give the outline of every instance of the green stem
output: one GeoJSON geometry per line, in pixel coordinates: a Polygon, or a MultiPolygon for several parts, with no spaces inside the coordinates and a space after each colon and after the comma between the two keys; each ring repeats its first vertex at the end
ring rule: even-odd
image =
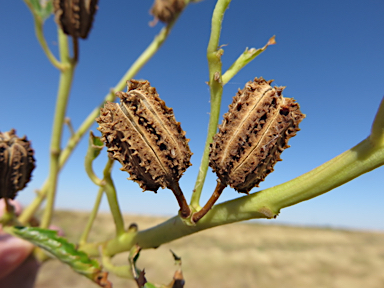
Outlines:
{"type": "Polygon", "coordinates": [[[219,48],[219,41],[224,13],[228,6],[231,0],[218,0],[215,7],[212,18],[211,34],[207,50],[207,55],[209,71],[210,100],[211,108],[207,137],[199,171],[191,199],[191,205],[195,210],[199,210],[201,208],[199,203],[208,168],[209,160],[209,147],[214,135],[216,134],[220,112],[222,91],[223,91],[222,74],[221,66],[222,66],[221,58],[223,50],[219,48]]]}
{"type": "Polygon", "coordinates": [[[125,231],[124,226],[124,222],[120,208],[118,204],[117,196],[115,187],[113,181],[111,177],[111,172],[113,164],[113,160],[109,159],[105,167],[104,172],[104,178],[105,184],[104,188],[107,198],[111,213],[113,217],[116,229],[116,235],[118,236],[122,235],[125,231]]]}
{"type": "Polygon", "coordinates": [[[376,145],[380,146],[384,146],[384,97],[383,97],[377,114],[376,115],[371,131],[370,140],[376,145]]]}
{"type": "Polygon", "coordinates": [[[275,36],[274,36],[269,39],[269,40],[265,46],[261,48],[257,49],[253,48],[249,49],[247,48],[230,67],[222,76],[222,80],[223,84],[224,85],[230,81],[241,69],[253,60],[259,55],[266,50],[269,45],[273,45],[276,44],[275,40],[275,36]]]}
{"type": "Polygon", "coordinates": [[[99,137],[95,137],[92,131],[90,133],[88,148],[85,159],[85,169],[88,176],[95,185],[100,186],[104,186],[104,181],[98,177],[97,176],[94,172],[93,167],[93,162],[99,155],[104,146],[104,144],[100,139],[99,137]]]}
{"type": "Polygon", "coordinates": [[[64,127],[66,110],[69,98],[70,91],[72,84],[76,63],[71,60],[68,45],[68,40],[66,35],[58,28],[60,56],[62,63],[66,64],[67,68],[61,71],[57,100],[54,117],[50,151],[50,169],[47,191],[47,204],[42,218],[41,227],[46,228],[49,226],[53,211],[58,178],[58,174],[60,169],[59,160],[61,149],[62,132],[64,127]]]}
{"type": "Polygon", "coordinates": [[[103,187],[100,187],[97,194],[93,209],[92,210],[90,214],[85,228],[79,240],[79,243],[80,245],[86,243],[93,224],[96,218],[99,208],[101,202],[104,189],[103,187]]]}
{"type": "Polygon", "coordinates": [[[34,20],[34,25],[36,37],[42,48],[47,57],[52,64],[53,66],[62,71],[66,68],[64,64],[60,63],[53,54],[49,48],[45,39],[43,31],[43,21],[40,16],[36,14],[30,2],[26,0],[24,0],[25,3],[28,7],[32,13],[34,20]]]}
{"type": "MultiPolygon", "coordinates": [[[[216,205],[194,226],[186,226],[180,218],[176,216],[155,227],[139,232],[135,235],[126,233],[117,238],[106,242],[106,254],[111,255],[128,250],[137,243],[142,249],[154,248],[166,243],[203,230],[222,225],[257,218],[273,218],[277,216],[281,209],[318,196],[331,190],[347,182],[384,164],[384,145],[378,146],[373,144],[368,137],[356,146],[318,167],[286,183],[239,198],[216,205]]],[[[81,248],[94,256],[98,255],[97,244],[93,243],[81,248]]]]}
{"type": "Polygon", "coordinates": [[[101,265],[102,263],[104,269],[118,277],[129,279],[134,279],[134,278],[132,274],[131,267],[127,265],[117,266],[115,266],[112,262],[110,257],[102,254],[101,257],[101,265]]]}
{"type": "MultiPolygon", "coordinates": [[[[105,97],[100,106],[95,108],[82,123],[74,135],[70,138],[65,147],[60,154],[59,161],[59,169],[61,170],[69,158],[69,157],[84,135],[95,122],[95,118],[99,116],[101,106],[107,101],[114,101],[115,97],[114,91],[120,91],[124,89],[127,81],[133,78],[141,69],[154,55],[166,40],[176,20],[163,28],[147,48],[133,64],[128,70],[118,83],[105,97]]],[[[23,211],[19,218],[20,222],[25,224],[36,212],[45,198],[48,191],[48,179],[43,185],[38,194],[34,199],[23,211]]]]}

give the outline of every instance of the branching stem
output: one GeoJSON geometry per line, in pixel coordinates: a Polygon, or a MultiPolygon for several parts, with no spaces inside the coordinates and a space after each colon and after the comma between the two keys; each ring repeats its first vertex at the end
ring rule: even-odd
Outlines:
{"type": "MultiPolygon", "coordinates": [[[[163,28],[146,49],[132,65],[113,89],[107,94],[99,107],[97,107],[90,113],[67,143],[65,147],[61,152],[59,156],[59,161],[58,168],[60,171],[67,161],[75,148],[94,122],[96,117],[99,115],[101,106],[107,101],[114,101],[115,97],[114,91],[120,91],[124,89],[127,81],[135,76],[140,70],[153,56],[160,48],[167,38],[174,24],[177,19],[163,28]]],[[[25,225],[31,217],[36,213],[47,194],[49,187],[49,182],[48,179],[44,183],[37,196],[24,210],[18,220],[25,225]]]]}
{"type": "Polygon", "coordinates": [[[58,179],[58,175],[60,170],[59,159],[61,151],[61,146],[62,136],[65,120],[66,111],[73,79],[76,63],[70,57],[67,36],[59,28],[58,30],[60,56],[62,63],[65,63],[67,68],[61,71],[56,105],[53,123],[50,152],[50,170],[47,191],[47,204],[45,208],[41,224],[41,228],[48,228],[53,213],[55,197],[58,179]]]}
{"type": "Polygon", "coordinates": [[[211,30],[211,34],[207,50],[207,55],[209,71],[210,101],[211,105],[211,109],[207,136],[199,171],[196,181],[191,200],[191,205],[196,211],[200,210],[200,198],[208,169],[209,159],[208,160],[209,152],[209,147],[214,135],[216,134],[220,112],[222,92],[223,91],[222,76],[222,65],[221,58],[223,50],[219,48],[219,41],[221,30],[221,26],[225,10],[226,10],[231,0],[218,0],[215,7],[212,18],[211,30]]]}
{"type": "Polygon", "coordinates": [[[27,5],[31,12],[33,16],[34,20],[34,25],[36,37],[42,48],[48,59],[52,64],[55,67],[61,71],[63,71],[66,67],[65,68],[66,65],[58,61],[49,48],[45,39],[43,31],[43,21],[40,16],[36,14],[29,0],[24,0],[25,4],[27,5]]]}
{"type": "Polygon", "coordinates": [[[384,164],[384,145],[376,146],[367,138],[356,146],[318,167],[292,180],[277,186],[216,205],[194,226],[188,226],[177,216],[149,229],[134,234],[125,233],[119,237],[103,243],[87,244],[79,248],[94,256],[98,255],[97,245],[102,245],[106,247],[105,253],[112,255],[121,252],[130,250],[133,245],[137,244],[144,249],[154,248],[163,244],[200,231],[222,225],[251,219],[264,218],[275,218],[279,213],[281,209],[318,196],[331,190],[351,180],[384,164]]]}
{"type": "Polygon", "coordinates": [[[210,198],[207,202],[202,208],[201,210],[193,214],[192,218],[192,222],[195,223],[197,223],[204,215],[208,213],[208,212],[213,206],[216,202],[220,196],[223,190],[225,189],[226,185],[222,184],[220,180],[218,180],[217,183],[216,187],[213,193],[210,198]]]}

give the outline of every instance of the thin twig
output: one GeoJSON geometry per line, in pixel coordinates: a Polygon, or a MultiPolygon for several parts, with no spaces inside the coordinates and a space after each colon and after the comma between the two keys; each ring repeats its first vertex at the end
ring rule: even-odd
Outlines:
{"type": "Polygon", "coordinates": [[[173,186],[171,187],[169,187],[172,191],[174,194],[178,202],[180,209],[180,216],[183,218],[187,218],[190,216],[191,212],[191,211],[187,202],[180,187],[178,182],[175,182],[173,186]]]}
{"type": "Polygon", "coordinates": [[[215,7],[212,18],[211,34],[207,50],[207,55],[209,71],[210,101],[211,105],[211,109],[207,136],[203,154],[198,174],[190,203],[193,208],[197,210],[200,209],[199,203],[208,168],[209,160],[208,161],[209,153],[209,146],[212,141],[214,135],[216,134],[220,112],[222,92],[223,92],[222,73],[222,65],[221,58],[223,51],[219,46],[219,42],[221,30],[221,26],[225,10],[226,10],[231,0],[218,0],[215,7]]]}
{"type": "Polygon", "coordinates": [[[216,202],[220,196],[223,190],[225,189],[226,185],[222,184],[220,180],[217,180],[217,184],[215,189],[213,193],[210,198],[201,210],[193,214],[192,218],[192,222],[197,223],[213,206],[216,202]]]}

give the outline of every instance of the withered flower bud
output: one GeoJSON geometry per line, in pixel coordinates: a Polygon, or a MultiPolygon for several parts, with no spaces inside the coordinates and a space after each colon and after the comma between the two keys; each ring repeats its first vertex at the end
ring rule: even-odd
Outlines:
{"type": "Polygon", "coordinates": [[[92,26],[94,16],[98,7],[97,6],[98,0],[54,0],[53,4],[54,8],[55,20],[64,32],[66,34],[76,38],[81,38],[86,39],[92,26]]]}
{"type": "Polygon", "coordinates": [[[156,19],[158,19],[164,23],[167,24],[171,22],[175,19],[175,16],[183,10],[185,6],[185,1],[183,0],[155,0],[150,12],[155,18],[155,22],[156,24],[156,19]]]}
{"type": "Polygon", "coordinates": [[[288,148],[287,141],[299,131],[298,125],[305,116],[300,110],[299,105],[292,99],[283,97],[282,92],[285,87],[271,87],[272,80],[266,81],[262,78],[255,78],[253,82],[248,82],[243,89],[238,92],[224,117],[223,122],[219,127],[219,132],[215,135],[210,152],[210,165],[224,185],[229,185],[239,192],[248,193],[253,187],[257,187],[260,182],[264,180],[266,176],[274,170],[273,168],[277,161],[281,161],[280,155],[284,149],[288,148]]]}
{"type": "Polygon", "coordinates": [[[104,135],[102,139],[106,144],[110,156],[119,161],[124,166],[120,169],[130,174],[129,180],[133,180],[138,183],[143,190],[157,191],[159,187],[171,189],[174,193],[185,217],[189,215],[190,211],[179,187],[178,182],[183,173],[190,165],[191,152],[185,134],[180,125],[175,119],[172,108],[168,108],[164,101],[160,99],[155,88],[150,86],[149,81],[142,81],[130,80],[128,84],[128,92],[117,92],[116,94],[120,99],[120,104],[107,102],[101,110],[100,115],[96,120],[99,124],[98,130],[104,135]]]}
{"type": "Polygon", "coordinates": [[[30,180],[32,171],[35,167],[34,151],[33,150],[30,143],[25,136],[22,138],[18,138],[14,129],[4,133],[0,133],[0,198],[5,198],[14,199],[18,191],[23,189],[30,180]]]}

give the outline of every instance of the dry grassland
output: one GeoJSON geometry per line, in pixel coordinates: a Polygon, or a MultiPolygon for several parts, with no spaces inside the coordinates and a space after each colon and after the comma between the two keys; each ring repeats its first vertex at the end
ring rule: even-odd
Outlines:
{"type": "MultiPolygon", "coordinates": [[[[148,280],[158,283],[170,283],[175,268],[173,259],[169,251],[171,249],[182,258],[184,276],[186,280],[186,288],[212,287],[229,288],[237,287],[258,288],[309,288],[384,288],[384,233],[362,232],[329,229],[293,227],[245,223],[243,224],[233,224],[201,232],[164,245],[156,249],[142,251],[138,264],[140,268],[145,268],[148,280]]],[[[76,274],[69,268],[57,261],[49,261],[43,265],[37,280],[36,288],[96,288],[97,286],[84,277],[76,274]]],[[[75,241],[83,229],[87,213],[63,212],[56,213],[54,224],[64,227],[70,240],[75,241]]],[[[112,238],[114,226],[110,216],[105,214],[98,217],[91,240],[112,238]]],[[[137,216],[125,216],[126,223],[136,222],[141,230],[166,220],[161,218],[137,216]]],[[[136,287],[132,281],[110,276],[115,288],[125,288],[136,287]]],[[[127,254],[116,256],[115,263],[126,264],[127,254]]]]}

